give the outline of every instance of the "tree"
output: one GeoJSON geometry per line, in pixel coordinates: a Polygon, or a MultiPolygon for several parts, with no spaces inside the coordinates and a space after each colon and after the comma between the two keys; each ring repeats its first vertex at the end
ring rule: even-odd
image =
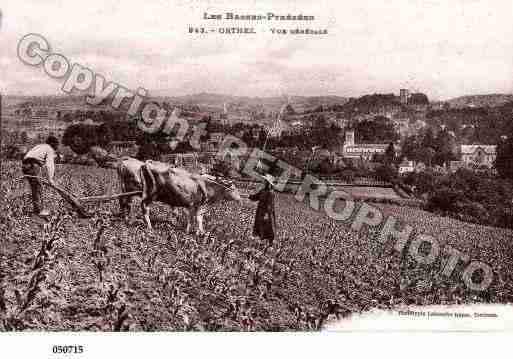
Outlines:
{"type": "Polygon", "coordinates": [[[22,144],[26,144],[28,142],[28,138],[29,139],[26,131],[22,131],[24,132],[21,132],[20,137],[20,141],[22,144]]]}
{"type": "Polygon", "coordinates": [[[139,137],[142,132],[137,126],[136,121],[118,120],[106,120],[102,126],[104,125],[108,128],[112,135],[112,141],[124,141],[135,140],[139,137]]]}
{"type": "Polygon", "coordinates": [[[104,123],[103,123],[96,128],[96,144],[99,146],[105,146],[109,144],[109,143],[113,141],[113,134],[111,129],[108,124],[104,123]]]}
{"type": "Polygon", "coordinates": [[[175,149],[174,150],[175,153],[184,153],[197,152],[197,149],[196,149],[191,145],[189,141],[182,141],[184,142],[179,142],[175,149]]]}
{"type": "Polygon", "coordinates": [[[389,119],[381,116],[377,116],[372,120],[365,120],[357,123],[355,127],[355,132],[358,138],[357,139],[358,143],[384,143],[396,141],[399,137],[399,136],[395,130],[393,125],[389,119]]]}
{"type": "Polygon", "coordinates": [[[312,118],[312,127],[315,129],[327,129],[329,125],[327,120],[326,120],[325,116],[321,114],[322,115],[316,115],[316,116],[312,118]]]}
{"type": "Polygon", "coordinates": [[[242,138],[242,141],[249,147],[251,147],[252,146],[254,141],[251,131],[247,130],[248,131],[244,131],[242,138]]]}
{"type": "Polygon", "coordinates": [[[262,128],[259,132],[257,141],[257,145],[259,148],[263,148],[263,146],[264,146],[268,136],[267,135],[266,131],[262,128]]]}
{"type": "Polygon", "coordinates": [[[293,107],[289,104],[288,104],[285,109],[285,113],[288,115],[295,115],[296,113],[293,107]]]}
{"type": "Polygon", "coordinates": [[[205,128],[204,129],[206,133],[206,134],[201,136],[200,140],[202,141],[200,142],[205,142],[211,139],[212,121],[211,116],[207,116],[209,117],[203,118],[205,124],[205,128]]]}
{"type": "Polygon", "coordinates": [[[99,145],[99,141],[98,137],[99,133],[97,130],[97,126],[94,125],[78,124],[67,126],[64,132],[62,141],[63,145],[71,147],[74,152],[78,154],[84,154],[88,152],[90,147],[99,145]]]}
{"type": "Polygon", "coordinates": [[[434,135],[431,126],[426,131],[420,145],[420,147],[417,153],[418,160],[422,161],[432,167],[433,160],[437,152],[438,144],[434,135]]]}
{"type": "Polygon", "coordinates": [[[395,162],[396,154],[393,141],[388,146],[385,152],[383,162],[389,165],[395,162]]]}
{"type": "Polygon", "coordinates": [[[93,120],[95,120],[96,116],[94,112],[90,110],[86,110],[88,111],[85,111],[85,118],[93,120]]]}
{"type": "Polygon", "coordinates": [[[232,170],[231,166],[225,161],[223,160],[217,160],[213,165],[211,169],[211,173],[218,176],[226,177],[230,177],[232,170]]]}
{"type": "Polygon", "coordinates": [[[429,104],[429,100],[427,96],[425,94],[421,93],[413,93],[408,100],[408,104],[413,105],[427,105],[429,104]]]}
{"type": "Polygon", "coordinates": [[[502,178],[513,180],[513,133],[506,138],[502,140],[498,145],[497,150],[497,156],[494,164],[497,171],[502,178]]]}
{"type": "Polygon", "coordinates": [[[436,153],[436,151],[431,147],[427,147],[424,152],[423,157],[426,163],[431,167],[433,162],[433,159],[436,153]]]}
{"type": "Polygon", "coordinates": [[[379,165],[374,172],[375,176],[379,178],[381,180],[388,182],[396,182],[398,174],[394,167],[390,165],[384,164],[386,165],[379,165]]]}
{"type": "Polygon", "coordinates": [[[82,121],[84,121],[85,117],[84,118],[84,113],[80,110],[75,110],[74,113],[75,120],[82,121]]]}
{"type": "Polygon", "coordinates": [[[338,148],[342,147],[343,143],[342,129],[338,126],[336,124],[332,123],[326,132],[326,139],[327,147],[330,148],[338,148]]]}
{"type": "Polygon", "coordinates": [[[435,141],[436,145],[436,154],[434,157],[434,162],[437,164],[442,166],[450,161],[455,160],[456,156],[457,148],[455,139],[446,129],[439,132],[438,136],[437,136],[435,141]]]}
{"type": "Polygon", "coordinates": [[[143,133],[139,138],[137,142],[139,146],[138,152],[136,158],[143,161],[150,159],[158,159],[161,153],[161,149],[158,142],[157,144],[154,134],[143,133]]]}
{"type": "Polygon", "coordinates": [[[401,148],[401,157],[403,158],[407,158],[408,160],[417,161],[419,160],[419,145],[416,137],[414,136],[409,136],[404,139],[401,148]]]}
{"type": "Polygon", "coordinates": [[[437,146],[435,138],[433,131],[431,127],[429,127],[426,131],[422,140],[421,145],[424,149],[431,148],[436,148],[437,146]]]}

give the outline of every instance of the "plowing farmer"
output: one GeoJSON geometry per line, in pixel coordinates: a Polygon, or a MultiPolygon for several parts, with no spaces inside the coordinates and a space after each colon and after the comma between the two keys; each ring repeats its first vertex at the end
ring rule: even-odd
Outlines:
{"type": "MultiPolygon", "coordinates": [[[[42,167],[45,167],[48,180],[52,185],[55,185],[54,179],[55,167],[55,159],[57,155],[57,151],[59,144],[59,140],[53,136],[49,136],[46,141],[46,143],[37,145],[27,152],[22,162],[22,171],[24,175],[27,175],[41,177],[42,167]]],[[[49,212],[41,208],[41,184],[39,180],[35,178],[27,178],[31,188],[32,196],[33,212],[41,217],[48,216],[49,212]]]]}
{"type": "Polygon", "coordinates": [[[262,239],[267,239],[269,246],[272,246],[275,237],[276,229],[276,222],[274,206],[275,198],[275,194],[273,189],[274,185],[274,178],[269,174],[263,175],[264,183],[264,188],[259,192],[249,196],[248,198],[253,201],[258,201],[258,204],[256,212],[253,231],[253,235],[262,239]]]}

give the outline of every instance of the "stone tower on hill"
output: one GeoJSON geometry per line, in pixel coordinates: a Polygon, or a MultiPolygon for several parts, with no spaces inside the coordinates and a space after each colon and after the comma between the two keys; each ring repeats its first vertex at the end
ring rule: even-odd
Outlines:
{"type": "Polygon", "coordinates": [[[405,105],[408,103],[408,100],[410,96],[410,91],[407,89],[400,89],[400,93],[399,98],[400,96],[400,102],[405,105]]]}

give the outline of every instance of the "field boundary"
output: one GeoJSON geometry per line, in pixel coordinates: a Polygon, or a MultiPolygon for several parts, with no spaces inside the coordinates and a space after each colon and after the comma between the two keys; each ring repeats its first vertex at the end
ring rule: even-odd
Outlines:
{"type": "MultiPolygon", "coordinates": [[[[326,181],[322,178],[318,179],[328,186],[333,187],[371,187],[386,188],[390,188],[394,189],[392,185],[385,182],[377,183],[355,182],[354,183],[346,182],[338,182],[331,180],[326,181]]],[[[263,182],[246,178],[245,178],[230,178],[237,182],[248,182],[258,184],[263,182]]],[[[304,182],[297,180],[291,180],[284,183],[282,182],[276,182],[279,184],[301,185],[304,182]]]]}
{"type": "MultiPolygon", "coordinates": [[[[386,197],[362,196],[357,196],[351,195],[351,198],[356,201],[375,203],[392,204],[409,207],[423,208],[425,204],[424,201],[413,198],[405,198],[398,192],[394,186],[367,186],[343,184],[326,183],[328,188],[339,187],[351,187],[388,188],[393,190],[397,194],[398,198],[386,197]]],[[[288,181],[283,191],[279,191],[285,194],[289,194],[297,192],[297,186],[301,185],[302,182],[296,181],[288,181]]],[[[236,182],[256,184],[261,184],[262,182],[255,180],[244,178],[231,179],[236,182]]],[[[322,198],[329,196],[329,192],[324,195],[318,196],[322,198]]],[[[284,184],[283,182],[279,182],[280,184],[284,184]]]]}

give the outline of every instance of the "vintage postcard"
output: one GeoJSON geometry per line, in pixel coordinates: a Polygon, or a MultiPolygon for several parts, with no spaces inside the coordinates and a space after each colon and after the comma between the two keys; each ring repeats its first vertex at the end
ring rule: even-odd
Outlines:
{"type": "MultiPolygon", "coordinates": [[[[329,1],[180,0],[133,2],[116,0],[79,2],[8,0],[0,5],[1,163],[0,216],[0,338],[13,332],[166,332],[293,332],[358,333],[381,332],[504,332],[513,330],[513,7],[508,1],[455,0],[329,1]]],[[[85,353],[79,340],[51,344],[48,355],[85,353]]]]}

